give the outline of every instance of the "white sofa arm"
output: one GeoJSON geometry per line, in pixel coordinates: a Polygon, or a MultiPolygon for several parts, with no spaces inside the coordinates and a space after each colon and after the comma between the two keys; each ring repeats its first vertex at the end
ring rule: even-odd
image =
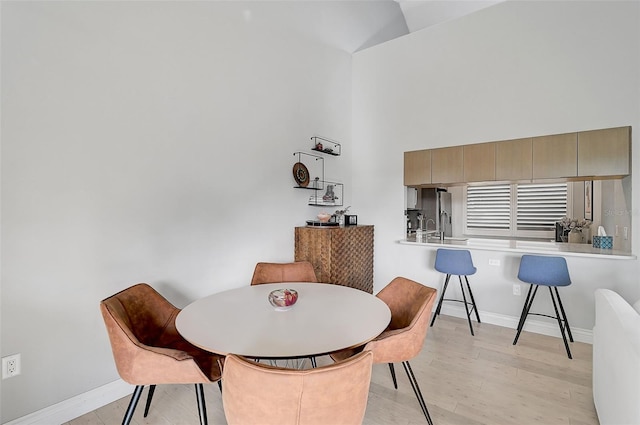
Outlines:
{"type": "Polygon", "coordinates": [[[595,293],[595,306],[596,310],[595,325],[593,332],[593,390],[594,402],[601,425],[640,425],[640,316],[637,311],[618,294],[610,290],[604,289],[598,289],[595,293]]]}

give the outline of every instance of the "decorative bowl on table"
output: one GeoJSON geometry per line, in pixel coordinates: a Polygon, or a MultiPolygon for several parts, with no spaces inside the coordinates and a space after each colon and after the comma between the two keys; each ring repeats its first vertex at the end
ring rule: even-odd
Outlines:
{"type": "Polygon", "coordinates": [[[298,292],[292,289],[278,289],[270,292],[269,295],[269,301],[273,307],[274,306],[276,310],[287,310],[291,308],[296,302],[298,298],[298,292]]]}

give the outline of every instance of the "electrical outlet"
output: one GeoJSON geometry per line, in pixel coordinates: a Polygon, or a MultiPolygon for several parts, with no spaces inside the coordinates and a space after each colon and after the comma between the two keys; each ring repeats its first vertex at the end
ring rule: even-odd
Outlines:
{"type": "Polygon", "coordinates": [[[519,284],[513,284],[513,295],[516,296],[520,296],[521,294],[521,288],[519,284]]]}
{"type": "Polygon", "coordinates": [[[4,379],[15,376],[19,375],[21,372],[21,367],[20,354],[16,354],[8,356],[2,358],[2,379],[4,379]]]}
{"type": "Polygon", "coordinates": [[[500,266],[500,260],[498,259],[489,259],[488,264],[491,266],[500,266]]]}

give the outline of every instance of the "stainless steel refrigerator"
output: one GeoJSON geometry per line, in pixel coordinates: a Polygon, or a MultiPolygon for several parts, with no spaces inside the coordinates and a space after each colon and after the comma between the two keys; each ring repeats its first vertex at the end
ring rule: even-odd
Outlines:
{"type": "Polygon", "coordinates": [[[421,211],[423,218],[423,230],[430,232],[435,230],[437,235],[441,233],[446,237],[452,237],[452,221],[451,198],[451,194],[442,188],[423,188],[421,191],[421,211]]]}

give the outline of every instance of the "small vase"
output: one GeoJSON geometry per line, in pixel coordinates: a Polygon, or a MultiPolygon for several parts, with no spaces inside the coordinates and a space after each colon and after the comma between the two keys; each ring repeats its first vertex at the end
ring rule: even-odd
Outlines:
{"type": "Polygon", "coordinates": [[[582,240],[583,236],[581,231],[577,229],[574,228],[569,232],[568,237],[568,242],[571,243],[582,243],[582,240]]]}

